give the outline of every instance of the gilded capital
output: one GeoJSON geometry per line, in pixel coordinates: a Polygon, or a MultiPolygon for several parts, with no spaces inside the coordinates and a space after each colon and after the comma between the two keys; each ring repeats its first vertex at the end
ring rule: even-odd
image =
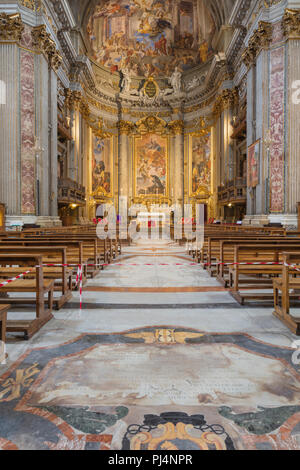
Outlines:
{"type": "Polygon", "coordinates": [[[213,114],[217,117],[226,109],[232,108],[234,106],[238,103],[238,92],[236,88],[232,89],[227,89],[222,91],[222,92],[216,99],[213,111],[213,114]]]}
{"type": "Polygon", "coordinates": [[[133,123],[129,121],[120,120],[117,125],[119,132],[122,135],[129,135],[133,133],[134,131],[134,127],[135,127],[133,123]]]}
{"type": "Polygon", "coordinates": [[[33,44],[40,52],[44,54],[49,64],[53,69],[55,71],[57,71],[61,65],[62,61],[62,58],[59,52],[56,48],[55,42],[47,31],[45,25],[40,25],[33,28],[32,33],[33,40],[33,44]]]}
{"type": "Polygon", "coordinates": [[[286,9],[282,20],[283,28],[286,37],[291,39],[295,38],[299,39],[300,35],[300,10],[286,9]]]}
{"type": "Polygon", "coordinates": [[[248,45],[244,51],[242,57],[242,59],[247,67],[250,68],[255,62],[258,55],[262,49],[267,49],[269,46],[272,39],[272,33],[273,29],[272,24],[264,21],[260,21],[257,28],[251,37],[249,41],[248,45]]]}
{"type": "Polygon", "coordinates": [[[185,125],[183,120],[176,120],[169,123],[168,126],[170,130],[173,135],[181,135],[183,134],[185,125]]]}
{"type": "Polygon", "coordinates": [[[65,104],[66,108],[72,111],[75,111],[80,110],[82,100],[82,96],[80,92],[78,91],[73,91],[69,89],[65,89],[65,104]]]}
{"type": "Polygon", "coordinates": [[[88,120],[90,116],[90,110],[89,105],[86,99],[82,97],[79,108],[81,114],[84,119],[88,120]]]}
{"type": "Polygon", "coordinates": [[[8,15],[4,13],[0,13],[0,41],[10,41],[17,42],[21,41],[23,30],[24,32],[24,26],[19,13],[8,15]]]}

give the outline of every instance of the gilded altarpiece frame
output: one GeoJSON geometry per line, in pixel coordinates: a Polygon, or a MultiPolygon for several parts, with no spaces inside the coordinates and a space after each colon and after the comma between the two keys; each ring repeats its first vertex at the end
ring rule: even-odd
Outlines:
{"type": "Polygon", "coordinates": [[[188,150],[189,172],[189,197],[194,200],[196,199],[205,202],[212,196],[211,187],[212,189],[212,176],[213,178],[212,168],[213,164],[212,157],[211,129],[206,129],[198,133],[190,133],[188,140],[188,150]]]}
{"type": "Polygon", "coordinates": [[[137,129],[141,131],[133,136],[133,142],[134,160],[133,171],[134,201],[138,203],[169,203],[169,175],[170,153],[170,136],[166,128],[166,123],[155,117],[150,116],[145,120],[138,122],[137,129]]]}
{"type": "Polygon", "coordinates": [[[115,177],[114,158],[114,140],[113,136],[104,136],[104,137],[93,134],[92,139],[92,195],[95,200],[99,202],[114,199],[114,181],[115,177]]]}

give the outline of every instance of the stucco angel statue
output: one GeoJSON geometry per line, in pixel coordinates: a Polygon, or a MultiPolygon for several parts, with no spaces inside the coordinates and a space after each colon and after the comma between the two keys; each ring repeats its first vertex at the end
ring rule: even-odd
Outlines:
{"type": "Polygon", "coordinates": [[[178,67],[176,67],[170,79],[170,83],[173,88],[175,94],[177,94],[181,93],[182,83],[182,75],[180,71],[179,72],[178,67]]]}
{"type": "Polygon", "coordinates": [[[122,72],[123,76],[121,84],[121,87],[122,93],[130,93],[131,82],[132,80],[129,73],[128,69],[123,69],[122,72]]]}

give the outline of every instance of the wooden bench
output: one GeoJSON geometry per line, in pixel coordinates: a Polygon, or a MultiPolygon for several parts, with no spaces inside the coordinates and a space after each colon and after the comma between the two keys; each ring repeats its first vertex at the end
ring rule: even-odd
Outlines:
{"type": "MultiPolygon", "coordinates": [[[[49,260],[49,256],[57,256],[59,261],[57,264],[62,265],[55,267],[43,267],[44,278],[54,280],[54,291],[61,292],[60,297],[54,298],[52,303],[57,310],[61,309],[64,305],[72,299],[72,280],[73,268],[67,267],[67,247],[56,247],[52,246],[50,247],[32,246],[28,247],[14,245],[7,245],[3,246],[0,242],[0,254],[18,253],[42,255],[43,257],[43,264],[47,264],[47,260],[49,260]]],[[[23,267],[13,268],[1,268],[1,277],[6,278],[15,277],[25,271],[23,267]]],[[[25,279],[31,279],[35,277],[34,273],[25,276],[25,279]]]]}
{"type": "MultiPolygon", "coordinates": [[[[88,257],[83,254],[83,243],[78,241],[68,240],[57,240],[53,241],[39,238],[33,240],[31,239],[20,239],[16,240],[12,239],[9,240],[9,246],[16,246],[20,247],[22,246],[30,250],[31,247],[43,247],[50,248],[49,244],[53,243],[55,246],[50,247],[56,249],[54,248],[62,247],[67,249],[67,264],[73,267],[73,288],[76,288],[75,282],[75,278],[77,271],[77,265],[85,265],[83,272],[83,286],[86,282],[87,278],[87,269],[88,257]]],[[[50,255],[44,257],[44,264],[61,264],[61,257],[54,253],[48,254],[50,255]]],[[[0,246],[7,246],[8,241],[0,240],[0,246]]]]}
{"type": "Polygon", "coordinates": [[[219,244],[219,254],[215,254],[216,270],[216,275],[218,280],[224,287],[228,287],[230,282],[229,275],[229,264],[234,262],[235,248],[236,245],[256,245],[263,245],[267,247],[272,246],[270,247],[281,245],[293,245],[300,243],[300,239],[290,239],[282,237],[275,237],[275,238],[268,236],[269,237],[258,238],[254,238],[230,239],[221,240],[219,244]]]}
{"type": "MultiPolygon", "coordinates": [[[[273,315],[279,319],[295,334],[299,336],[300,334],[300,317],[298,318],[293,317],[290,313],[290,308],[291,298],[295,298],[295,295],[291,295],[291,290],[300,291],[300,272],[287,265],[295,265],[300,271],[300,250],[299,252],[283,253],[283,263],[281,276],[273,280],[274,300],[274,310],[273,315]]],[[[300,292],[296,295],[297,301],[300,297],[300,292]]]]}
{"type": "Polygon", "coordinates": [[[0,340],[4,343],[5,343],[6,337],[6,331],[7,317],[7,313],[10,307],[10,305],[4,304],[5,305],[0,305],[0,326],[1,324],[0,331],[0,340]]]}
{"type": "Polygon", "coordinates": [[[229,282],[231,295],[242,305],[248,300],[263,301],[273,301],[273,294],[257,292],[253,293],[241,292],[241,284],[245,290],[251,290],[272,289],[273,282],[273,278],[280,276],[282,269],[282,265],[275,264],[266,265],[262,264],[266,262],[275,263],[283,263],[283,252],[288,249],[300,251],[300,243],[296,245],[279,244],[275,246],[261,245],[236,245],[234,248],[234,265],[229,266],[229,282]],[[263,263],[259,265],[240,265],[240,263],[263,263]]]}
{"type": "Polygon", "coordinates": [[[201,265],[203,261],[207,267],[207,270],[211,276],[218,275],[219,273],[217,263],[223,263],[229,261],[222,255],[225,255],[224,251],[228,254],[234,255],[233,248],[235,244],[244,243],[262,243],[266,242],[269,243],[273,240],[275,244],[278,241],[285,240],[285,238],[280,236],[271,237],[270,235],[258,234],[247,234],[243,236],[235,234],[226,234],[221,236],[215,237],[209,237],[203,247],[203,252],[201,260],[201,265]]]}
{"type": "Polygon", "coordinates": [[[86,277],[89,276],[92,278],[96,276],[103,267],[101,264],[109,264],[113,258],[112,248],[107,240],[100,240],[95,236],[82,234],[78,235],[72,233],[61,239],[61,235],[43,235],[39,237],[25,237],[21,239],[14,240],[14,241],[24,242],[24,245],[26,241],[42,243],[59,245],[63,244],[68,246],[68,262],[71,264],[84,264],[79,262],[79,259],[73,259],[78,257],[78,252],[74,248],[74,244],[78,243],[82,243],[82,252],[81,257],[88,266],[85,269],[84,283],[86,277]]]}
{"type": "MultiPolygon", "coordinates": [[[[33,320],[23,320],[7,321],[7,332],[22,332],[26,340],[32,337],[44,325],[53,318],[52,312],[53,304],[54,281],[49,279],[45,279],[43,275],[43,269],[42,265],[43,261],[42,256],[30,254],[11,254],[0,254],[0,266],[13,267],[12,271],[17,266],[31,266],[35,275],[35,280],[23,279],[17,280],[5,286],[0,288],[0,293],[34,293],[35,297],[34,302],[36,306],[36,318],[33,320]],[[45,309],[45,302],[47,306],[45,309]]],[[[7,300],[12,305],[27,305],[33,303],[33,299],[29,297],[9,297],[9,299],[0,297],[0,304],[7,304],[7,300]]],[[[4,281],[1,277],[1,267],[0,270],[0,283],[4,281]]]]}

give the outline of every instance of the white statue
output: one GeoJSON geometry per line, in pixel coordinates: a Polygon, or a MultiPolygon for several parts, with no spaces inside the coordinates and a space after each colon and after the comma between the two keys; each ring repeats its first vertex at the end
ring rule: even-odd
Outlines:
{"type": "Polygon", "coordinates": [[[175,94],[179,94],[181,92],[182,80],[182,75],[180,71],[179,72],[178,67],[176,67],[170,79],[170,82],[173,88],[175,94]]]}
{"type": "Polygon", "coordinates": [[[129,73],[128,69],[124,69],[122,72],[123,76],[122,82],[121,83],[122,93],[128,93],[130,92],[131,82],[132,81],[129,73]]]}

